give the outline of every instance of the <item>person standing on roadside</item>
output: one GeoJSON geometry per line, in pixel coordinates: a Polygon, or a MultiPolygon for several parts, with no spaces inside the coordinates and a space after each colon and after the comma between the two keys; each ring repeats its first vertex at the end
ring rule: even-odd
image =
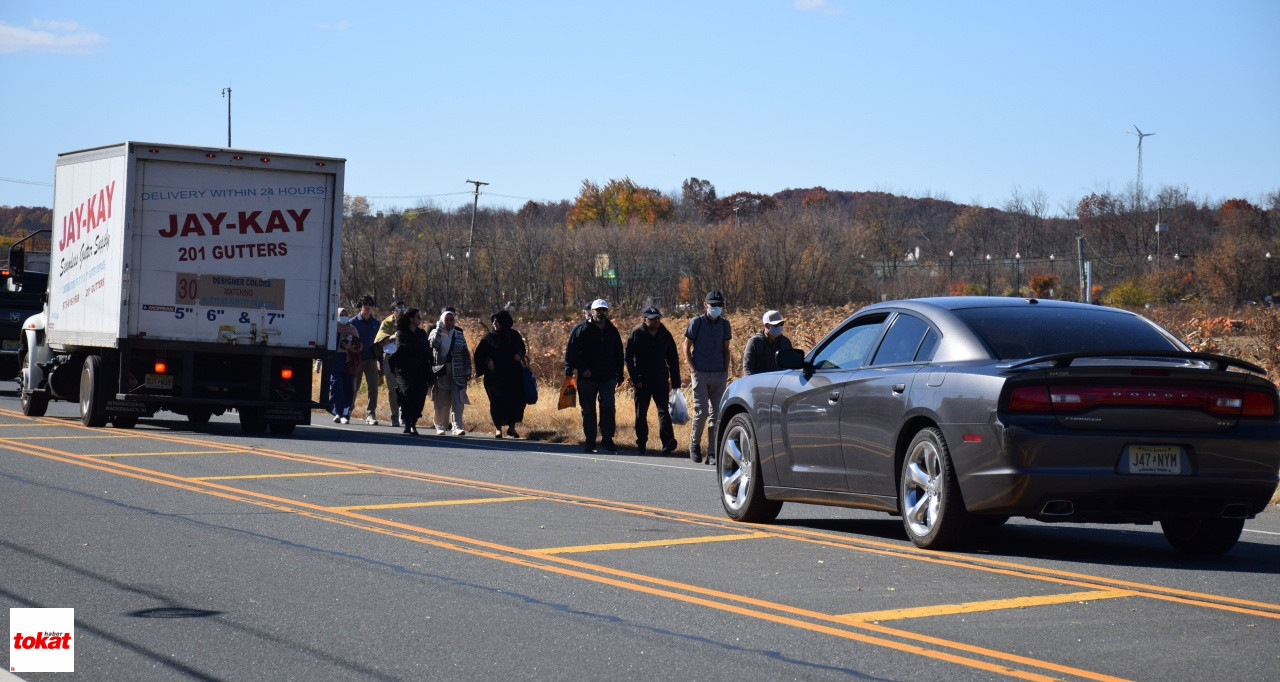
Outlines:
{"type": "Polygon", "coordinates": [[[491,314],[491,329],[481,340],[474,352],[474,366],[477,377],[483,377],[483,384],[489,400],[491,417],[495,427],[494,438],[503,438],[503,425],[506,425],[506,435],[512,438],[519,438],[515,425],[523,420],[525,408],[524,374],[526,347],[523,337],[513,327],[514,321],[509,311],[501,310],[491,314]]]}
{"type": "Polygon", "coordinates": [[[439,435],[450,433],[455,436],[462,436],[466,434],[463,422],[463,407],[469,403],[466,391],[472,373],[471,356],[462,330],[456,326],[456,313],[447,307],[442,314],[437,325],[430,334],[429,340],[433,355],[433,369],[435,380],[432,390],[435,424],[439,435]]]}
{"type": "Polygon", "coordinates": [[[748,340],[743,356],[743,375],[748,375],[778,370],[776,352],[793,348],[789,339],[782,333],[785,320],[778,310],[769,310],[762,317],[763,329],[748,340]]]}
{"type": "Polygon", "coordinates": [[[399,417],[399,405],[398,392],[392,388],[395,384],[396,378],[390,364],[390,358],[396,347],[393,341],[389,349],[386,344],[396,335],[398,317],[407,310],[404,300],[397,300],[390,314],[382,320],[377,334],[375,338],[376,354],[381,357],[381,364],[388,388],[387,394],[391,413],[391,424],[393,428],[400,426],[399,417]]]}
{"type": "Polygon", "coordinates": [[[330,360],[330,412],[334,415],[333,419],[334,423],[348,424],[354,398],[354,376],[359,365],[359,352],[361,348],[361,341],[357,330],[351,323],[346,308],[337,308],[336,349],[330,360]]]}
{"type": "Polygon", "coordinates": [[[381,371],[379,353],[375,343],[381,324],[374,311],[375,301],[371,295],[366,295],[360,301],[360,311],[350,322],[358,331],[362,346],[359,356],[360,362],[354,379],[353,396],[358,394],[362,381],[367,385],[366,425],[378,425],[376,415],[381,371]]]}
{"type": "Polygon", "coordinates": [[[679,359],[674,338],[661,321],[661,312],[655,306],[646,306],[642,312],[643,323],[631,332],[625,347],[625,362],[635,394],[635,414],[636,454],[645,454],[648,431],[647,415],[649,402],[653,402],[658,415],[661,455],[673,454],[677,444],[670,415],[668,397],[672,389],[678,389],[681,385],[679,359]]]}
{"type": "Polygon", "coordinates": [[[729,346],[732,335],[731,325],[723,316],[724,297],[719,290],[708,291],[704,301],[705,313],[692,319],[685,331],[683,345],[684,356],[689,366],[693,391],[693,413],[691,421],[690,446],[689,456],[692,461],[700,463],[704,461],[701,443],[704,428],[710,430],[705,460],[708,464],[715,464],[716,456],[715,430],[720,402],[727,384],[727,373],[730,362],[729,346]]]}
{"type": "Polygon", "coordinates": [[[619,332],[609,319],[609,304],[601,298],[592,302],[588,318],[571,329],[565,354],[565,375],[570,376],[577,372],[577,388],[580,404],[585,441],[583,446],[584,452],[596,452],[597,422],[601,448],[608,452],[616,452],[614,438],[616,429],[615,392],[618,385],[623,379],[623,347],[619,332]],[[599,411],[597,416],[597,399],[599,403],[599,411]]]}
{"type": "Polygon", "coordinates": [[[397,404],[401,413],[399,421],[403,423],[404,433],[418,435],[417,424],[421,418],[428,388],[434,382],[431,370],[432,354],[428,334],[422,328],[422,314],[417,308],[408,308],[400,314],[396,322],[396,331],[390,338],[395,350],[387,356],[393,375],[394,389],[388,392],[398,394],[397,404]]]}

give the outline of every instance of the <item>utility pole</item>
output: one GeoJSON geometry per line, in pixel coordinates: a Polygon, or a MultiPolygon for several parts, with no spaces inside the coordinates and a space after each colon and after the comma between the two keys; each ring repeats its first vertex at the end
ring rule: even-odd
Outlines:
{"type": "Polygon", "coordinates": [[[231,123],[231,89],[229,86],[222,89],[222,94],[227,100],[227,147],[231,148],[232,144],[231,123]]]}
{"type": "Polygon", "coordinates": [[[475,185],[474,196],[468,247],[466,254],[466,289],[464,289],[463,302],[463,309],[467,309],[467,299],[470,288],[472,267],[471,266],[471,260],[474,243],[474,235],[475,219],[478,206],[478,199],[480,192],[480,187],[490,183],[485,182],[470,180],[465,182],[475,185]]]}

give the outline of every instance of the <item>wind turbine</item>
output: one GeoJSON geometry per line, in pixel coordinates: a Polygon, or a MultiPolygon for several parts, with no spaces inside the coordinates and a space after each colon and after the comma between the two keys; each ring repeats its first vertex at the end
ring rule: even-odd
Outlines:
{"type": "Polygon", "coordinates": [[[1143,197],[1142,184],[1143,167],[1142,156],[1142,142],[1144,137],[1155,135],[1155,133],[1144,133],[1134,124],[1133,128],[1138,132],[1126,131],[1127,134],[1136,135],[1138,139],[1137,149],[1138,151],[1136,189],[1135,190],[1138,201],[1141,201],[1143,197]]]}

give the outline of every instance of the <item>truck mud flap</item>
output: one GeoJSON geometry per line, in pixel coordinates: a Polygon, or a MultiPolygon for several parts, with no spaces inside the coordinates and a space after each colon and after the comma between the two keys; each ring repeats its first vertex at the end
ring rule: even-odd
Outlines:
{"type": "Polygon", "coordinates": [[[145,403],[115,399],[110,399],[105,402],[105,411],[108,415],[135,416],[149,417],[154,415],[155,409],[151,408],[145,403]]]}
{"type": "Polygon", "coordinates": [[[311,413],[306,404],[300,405],[275,405],[259,408],[263,419],[269,422],[286,422],[302,424],[310,424],[311,413]]]}

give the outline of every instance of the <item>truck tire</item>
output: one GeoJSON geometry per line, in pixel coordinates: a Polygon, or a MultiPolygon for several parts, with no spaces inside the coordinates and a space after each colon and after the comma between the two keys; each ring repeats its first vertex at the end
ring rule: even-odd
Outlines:
{"type": "Polygon", "coordinates": [[[135,427],[138,421],[138,415],[120,415],[112,418],[111,422],[114,428],[123,429],[131,429],[135,427]]]}
{"type": "Polygon", "coordinates": [[[24,379],[27,365],[27,355],[25,348],[20,356],[19,373],[17,379],[23,415],[31,417],[40,417],[45,415],[50,399],[47,392],[35,393],[24,379]]]}
{"type": "Polygon", "coordinates": [[[269,428],[272,434],[285,435],[292,434],[296,428],[296,424],[291,422],[271,421],[269,424],[269,428]]]}
{"type": "Polygon", "coordinates": [[[205,427],[209,424],[212,414],[209,410],[193,409],[186,414],[188,420],[193,427],[200,428],[205,427]]]}
{"type": "Polygon", "coordinates": [[[81,420],[82,424],[87,427],[101,427],[105,425],[107,420],[105,410],[106,378],[101,357],[97,355],[90,355],[85,358],[82,369],[79,389],[81,420]]]}
{"type": "Polygon", "coordinates": [[[49,401],[49,397],[47,393],[35,393],[24,390],[21,391],[21,398],[22,412],[25,416],[34,417],[40,417],[46,414],[49,401]]]}
{"type": "Polygon", "coordinates": [[[251,408],[244,408],[239,410],[239,418],[242,429],[245,433],[252,434],[260,434],[265,433],[268,427],[267,421],[263,418],[258,410],[251,408]]]}

